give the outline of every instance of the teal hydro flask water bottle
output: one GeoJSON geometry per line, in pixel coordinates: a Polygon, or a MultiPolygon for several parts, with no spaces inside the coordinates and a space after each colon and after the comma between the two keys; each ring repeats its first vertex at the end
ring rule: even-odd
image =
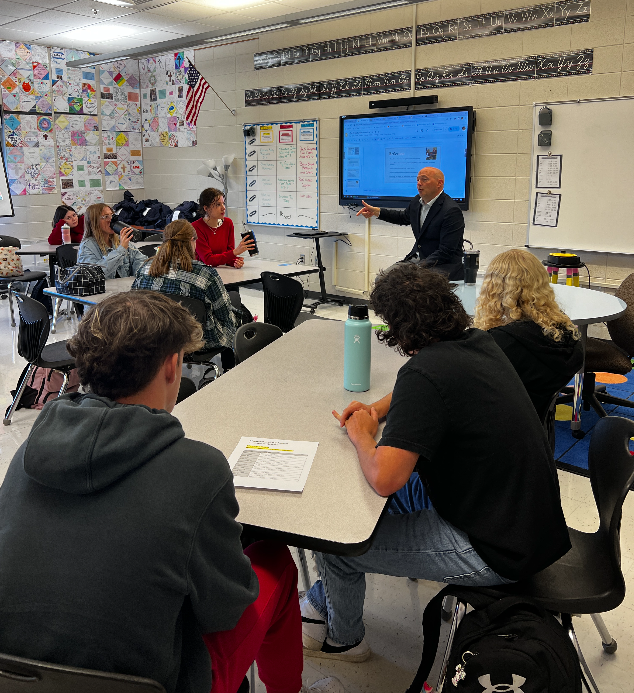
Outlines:
{"type": "Polygon", "coordinates": [[[345,324],[344,349],[344,388],[349,391],[356,392],[363,392],[370,389],[371,349],[371,339],[372,327],[369,319],[367,306],[358,305],[349,307],[348,318],[345,324]]]}

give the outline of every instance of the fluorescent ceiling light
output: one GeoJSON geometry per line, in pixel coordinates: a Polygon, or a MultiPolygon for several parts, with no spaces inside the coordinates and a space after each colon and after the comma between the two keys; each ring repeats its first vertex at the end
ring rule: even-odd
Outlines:
{"type": "Polygon", "coordinates": [[[135,2],[130,2],[125,0],[92,0],[94,1],[106,4],[125,7],[133,7],[135,2]]]}
{"type": "Polygon", "coordinates": [[[207,42],[215,42],[250,35],[257,34],[289,27],[290,23],[282,23],[280,24],[267,26],[228,34],[210,39],[204,40],[207,42]]]}
{"type": "Polygon", "coordinates": [[[65,32],[61,36],[88,41],[96,43],[103,43],[116,40],[120,38],[128,37],[149,31],[151,29],[130,26],[101,23],[65,32]]]}
{"type": "Polygon", "coordinates": [[[308,23],[322,21],[362,13],[384,9],[388,9],[397,6],[410,4],[409,0],[396,0],[393,2],[389,2],[372,5],[359,8],[330,13],[297,20],[300,23],[308,23]]]}
{"type": "Polygon", "coordinates": [[[92,63],[93,66],[97,66],[105,64],[109,64],[115,62],[131,59],[130,56],[125,56],[123,57],[119,57],[113,60],[114,59],[101,60],[100,62],[99,60],[92,63]]]}

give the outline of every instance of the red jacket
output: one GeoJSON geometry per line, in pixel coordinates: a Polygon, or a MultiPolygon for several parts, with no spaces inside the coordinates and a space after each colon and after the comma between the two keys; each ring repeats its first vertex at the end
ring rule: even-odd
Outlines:
{"type": "MultiPolygon", "coordinates": [[[[48,238],[48,243],[51,245],[63,245],[61,229],[65,222],[62,218],[54,227],[48,238]]],[[[72,243],[80,243],[82,240],[84,232],[84,216],[82,215],[78,217],[78,224],[75,228],[70,228],[71,240],[72,243]]]]}
{"type": "Polygon", "coordinates": [[[207,265],[213,266],[226,265],[233,266],[237,256],[232,252],[235,247],[233,222],[229,218],[225,217],[222,224],[215,230],[210,228],[202,218],[192,223],[197,233],[196,250],[196,258],[207,265]]]}

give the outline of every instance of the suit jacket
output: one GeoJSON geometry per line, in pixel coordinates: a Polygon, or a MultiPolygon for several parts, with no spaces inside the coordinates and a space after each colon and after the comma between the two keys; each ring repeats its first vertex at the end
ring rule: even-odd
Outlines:
{"type": "Polygon", "coordinates": [[[389,209],[381,209],[378,219],[401,225],[411,225],[415,238],[414,246],[404,260],[409,260],[417,256],[428,265],[449,274],[449,279],[463,279],[462,249],[465,224],[462,212],[456,202],[442,191],[429,211],[421,229],[420,222],[421,201],[418,196],[413,198],[405,210],[389,209]]]}

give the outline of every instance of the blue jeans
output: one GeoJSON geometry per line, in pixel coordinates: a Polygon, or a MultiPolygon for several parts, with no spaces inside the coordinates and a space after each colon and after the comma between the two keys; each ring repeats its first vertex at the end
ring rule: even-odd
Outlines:
{"type": "Polygon", "coordinates": [[[442,519],[434,509],[417,474],[413,474],[407,484],[395,494],[385,515],[380,522],[369,552],[357,557],[343,557],[315,552],[315,558],[321,579],[314,584],[308,593],[308,600],[327,622],[329,638],[342,645],[352,645],[364,638],[363,609],[366,585],[364,573],[377,573],[394,576],[409,577],[469,586],[490,586],[514,582],[500,576],[482,560],[470,543],[466,534],[442,519]]]}

